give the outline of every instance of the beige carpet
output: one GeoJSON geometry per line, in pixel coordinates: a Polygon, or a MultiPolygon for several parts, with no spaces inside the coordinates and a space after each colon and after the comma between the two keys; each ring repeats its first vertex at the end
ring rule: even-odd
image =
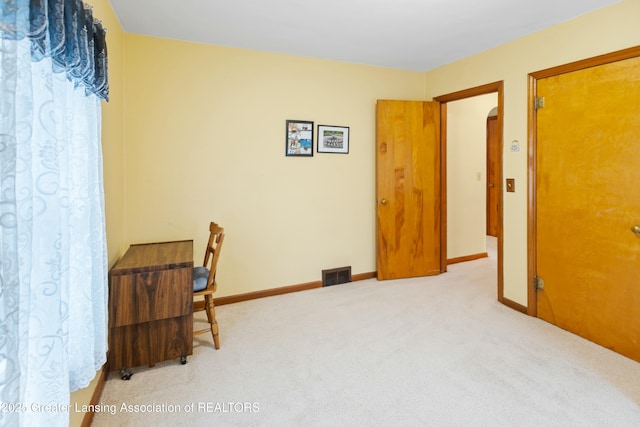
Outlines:
{"type": "Polygon", "coordinates": [[[95,414],[93,426],[494,426],[640,426],[640,364],[537,319],[523,315],[496,302],[496,253],[491,249],[492,257],[449,266],[449,272],[436,277],[379,282],[369,280],[218,307],[222,349],[215,351],[210,335],[196,337],[194,352],[185,366],[176,361],[165,362],[153,368],[135,368],[131,381],[123,381],[113,373],[106,383],[99,409],[107,412],[95,414]]]}

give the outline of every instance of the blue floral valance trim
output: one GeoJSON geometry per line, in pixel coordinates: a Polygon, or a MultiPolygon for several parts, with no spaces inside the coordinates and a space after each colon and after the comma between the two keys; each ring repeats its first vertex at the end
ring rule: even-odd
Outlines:
{"type": "Polygon", "coordinates": [[[88,93],[92,93],[102,99],[107,100],[109,91],[108,78],[106,32],[100,21],[94,19],[91,7],[78,0],[0,0],[3,2],[0,8],[0,37],[6,39],[21,39],[27,36],[31,41],[32,60],[37,61],[50,56],[53,64],[53,73],[65,72],[68,80],[79,86],[83,86],[88,93]]]}

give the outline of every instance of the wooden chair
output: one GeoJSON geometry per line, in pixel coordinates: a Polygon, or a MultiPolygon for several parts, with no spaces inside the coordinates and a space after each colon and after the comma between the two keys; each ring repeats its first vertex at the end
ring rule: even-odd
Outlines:
{"type": "Polygon", "coordinates": [[[217,283],[215,279],[218,261],[225,234],[224,229],[214,222],[210,222],[210,234],[205,253],[203,266],[194,268],[193,276],[194,288],[194,312],[206,311],[210,328],[194,331],[193,336],[211,331],[214,343],[216,349],[220,348],[218,325],[215,316],[215,311],[213,295],[216,291],[217,287],[217,283]]]}

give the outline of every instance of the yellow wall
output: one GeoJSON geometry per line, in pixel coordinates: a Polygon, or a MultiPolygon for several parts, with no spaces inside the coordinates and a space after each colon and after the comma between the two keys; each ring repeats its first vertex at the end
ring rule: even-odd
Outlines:
{"type": "MultiPolygon", "coordinates": [[[[102,102],[102,121],[103,170],[105,195],[106,225],[109,263],[110,268],[121,255],[124,244],[124,173],[123,169],[124,149],[124,96],[123,33],[121,26],[114,13],[108,0],[84,0],[94,7],[93,13],[95,18],[101,20],[107,31],[107,39],[110,94],[110,102],[102,102]]],[[[97,383],[97,375],[88,387],[72,393],[71,398],[72,407],[89,404],[97,383]]],[[[76,413],[72,410],[70,414],[70,426],[80,426],[85,413],[76,413]]]]}
{"type": "Polygon", "coordinates": [[[625,0],[611,6],[456,62],[426,73],[426,99],[500,80],[504,80],[504,145],[503,156],[504,178],[516,178],[516,193],[504,193],[504,297],[523,305],[527,305],[527,115],[528,73],[630,47],[640,45],[640,27],[637,22],[640,15],[640,0],[625,0]],[[513,152],[508,148],[513,140],[518,140],[522,149],[518,152],[513,152]]]}
{"type": "Polygon", "coordinates": [[[211,219],[220,223],[227,232],[220,262],[218,296],[225,296],[320,280],[322,269],[350,265],[354,274],[375,271],[375,103],[378,98],[424,99],[424,73],[413,72],[177,41],[127,34],[125,40],[126,82],[126,239],[129,243],[194,238],[196,263],[201,261],[211,219]],[[285,156],[285,120],[308,120],[321,124],[350,127],[349,155],[318,153],[306,158],[285,156]]]}
{"type": "Polygon", "coordinates": [[[125,216],[124,205],[125,199],[124,176],[124,149],[125,145],[124,124],[124,115],[125,107],[123,47],[124,33],[107,0],[93,0],[94,6],[94,14],[102,19],[107,30],[108,56],[110,95],[109,101],[102,104],[103,127],[102,132],[103,164],[107,241],[110,267],[119,259],[125,249],[125,216]]]}

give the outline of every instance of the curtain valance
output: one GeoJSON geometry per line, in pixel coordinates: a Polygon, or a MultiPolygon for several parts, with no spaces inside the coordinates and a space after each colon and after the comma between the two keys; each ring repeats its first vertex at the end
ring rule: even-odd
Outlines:
{"type": "Polygon", "coordinates": [[[58,73],[65,72],[68,80],[78,86],[83,86],[88,93],[92,93],[104,100],[108,100],[109,87],[108,83],[106,33],[101,22],[93,18],[92,9],[80,0],[4,0],[0,12],[0,38],[19,40],[27,36],[31,41],[32,61],[39,61],[45,57],[51,57],[53,66],[53,72],[58,73]]]}

